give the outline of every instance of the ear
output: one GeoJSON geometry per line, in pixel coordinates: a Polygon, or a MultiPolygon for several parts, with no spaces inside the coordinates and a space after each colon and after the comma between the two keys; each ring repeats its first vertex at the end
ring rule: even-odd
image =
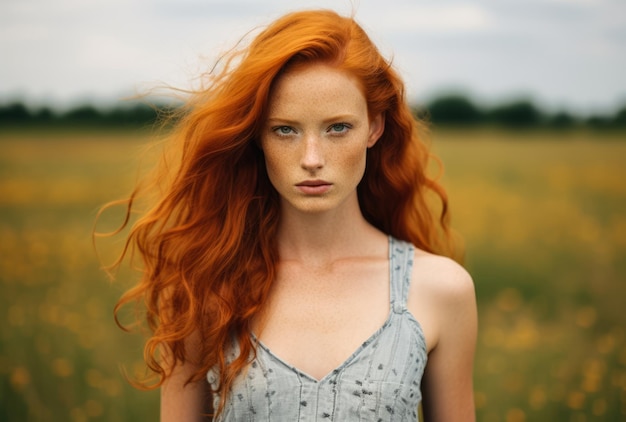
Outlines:
{"type": "Polygon", "coordinates": [[[384,131],[385,126],[385,122],[384,115],[381,113],[374,117],[370,122],[370,128],[367,146],[370,148],[375,145],[375,144],[382,135],[384,131]]]}

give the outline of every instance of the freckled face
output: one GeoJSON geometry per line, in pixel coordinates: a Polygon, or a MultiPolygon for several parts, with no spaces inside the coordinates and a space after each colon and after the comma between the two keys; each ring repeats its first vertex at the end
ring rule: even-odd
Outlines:
{"type": "Polygon", "coordinates": [[[369,120],[366,100],[356,80],[347,74],[327,65],[318,64],[287,72],[279,78],[270,94],[268,114],[261,136],[261,146],[263,150],[269,179],[280,195],[282,209],[293,209],[303,212],[324,212],[349,204],[358,206],[356,188],[363,176],[365,169],[367,148],[373,146],[383,132],[384,126],[382,116],[369,120]]]}

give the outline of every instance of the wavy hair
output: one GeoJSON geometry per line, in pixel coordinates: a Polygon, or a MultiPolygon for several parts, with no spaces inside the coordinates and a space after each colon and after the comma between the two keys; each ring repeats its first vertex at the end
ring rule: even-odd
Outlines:
{"type": "MultiPolygon", "coordinates": [[[[380,139],[368,152],[365,174],[357,189],[361,212],[369,222],[385,233],[410,242],[427,251],[445,255],[451,255],[447,200],[444,189],[426,173],[430,154],[406,100],[403,82],[353,18],[341,16],[329,10],[291,12],[276,20],[253,39],[247,48],[232,56],[207,88],[195,92],[187,102],[184,115],[178,120],[169,140],[178,157],[173,165],[162,165],[154,182],[160,193],[150,208],[133,225],[117,266],[126,255],[138,254],[142,261],[140,282],[122,296],[115,308],[116,321],[121,306],[136,301],[144,306],[151,335],[145,344],[144,357],[157,380],[151,387],[159,387],[171,373],[173,366],[191,360],[186,340],[193,336],[197,341],[198,371],[187,382],[203,379],[212,367],[219,373],[219,382],[215,392],[223,398],[217,412],[223,407],[226,394],[238,373],[244,369],[255,352],[250,325],[264,308],[275,277],[278,258],[276,236],[279,219],[279,196],[269,182],[262,152],[257,145],[267,110],[269,94],[276,79],[289,68],[319,62],[328,63],[357,77],[365,96],[370,116],[385,115],[385,129],[380,139]],[[234,340],[241,351],[234,361],[229,361],[225,355],[234,340]],[[168,350],[167,365],[159,351],[162,345],[168,350]]],[[[127,204],[127,222],[135,200],[143,191],[137,187],[127,204]]]]}

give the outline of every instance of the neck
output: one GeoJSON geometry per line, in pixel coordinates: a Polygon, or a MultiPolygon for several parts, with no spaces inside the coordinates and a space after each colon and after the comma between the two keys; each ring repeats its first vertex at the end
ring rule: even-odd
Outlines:
{"type": "Polygon", "coordinates": [[[295,260],[314,266],[322,266],[342,258],[369,255],[376,255],[380,253],[381,245],[386,245],[386,235],[367,222],[361,213],[356,196],[342,207],[328,211],[317,213],[305,213],[283,207],[281,214],[278,236],[279,253],[282,260],[295,260]]]}

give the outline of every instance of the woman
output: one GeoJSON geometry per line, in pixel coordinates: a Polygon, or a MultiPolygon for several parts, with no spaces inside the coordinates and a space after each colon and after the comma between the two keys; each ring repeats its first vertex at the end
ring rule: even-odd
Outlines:
{"type": "Polygon", "coordinates": [[[284,15],[259,34],[242,54],[231,60],[209,88],[195,95],[172,136],[173,149],[181,153],[176,165],[164,165],[158,181],[161,193],[155,205],[134,225],[128,241],[143,258],[143,275],[140,283],[120,300],[118,307],[135,300],[145,304],[152,335],[145,347],[146,362],[156,374],[162,391],[161,414],[162,421],[200,420],[212,413],[216,420],[336,420],[416,420],[421,398],[425,421],[473,421],[472,366],[476,332],[476,312],[472,279],[456,262],[441,256],[451,254],[446,199],[443,189],[425,174],[429,153],[417,135],[417,126],[405,101],[402,82],[355,21],[328,11],[307,11],[284,15]],[[440,206],[433,209],[432,197],[439,198],[440,206]]]}

